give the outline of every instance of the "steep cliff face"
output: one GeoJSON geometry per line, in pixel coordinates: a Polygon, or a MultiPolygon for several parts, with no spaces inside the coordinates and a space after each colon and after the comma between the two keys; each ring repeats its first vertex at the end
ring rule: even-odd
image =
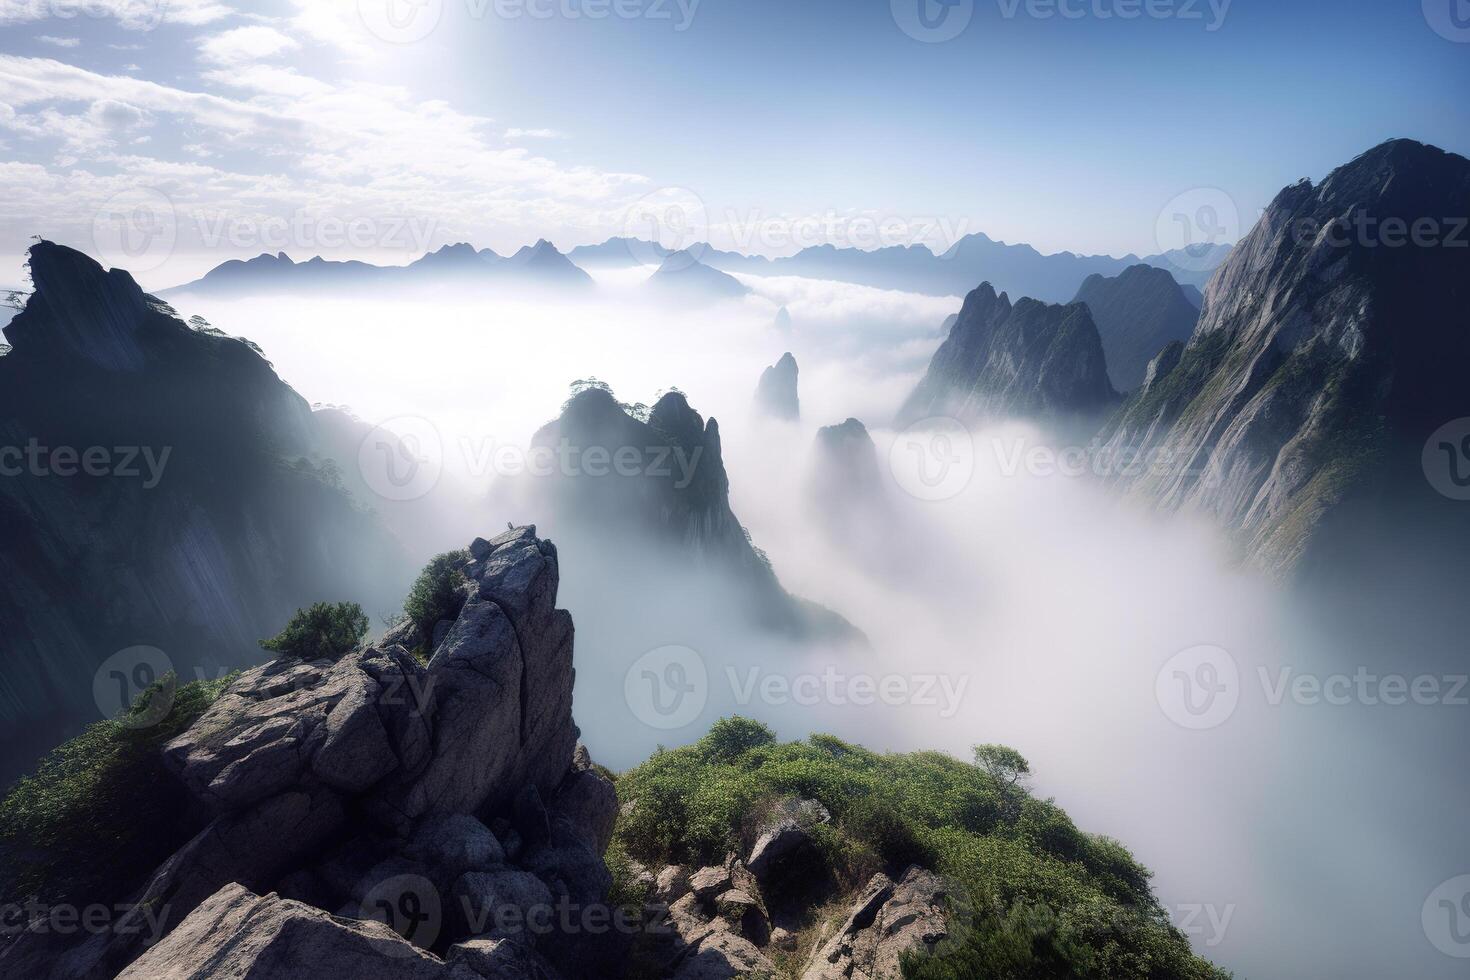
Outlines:
{"type": "Polygon", "coordinates": [[[1085,304],[1049,305],[1026,297],[1013,304],[985,282],[969,294],[950,332],[935,354],[926,373],[899,413],[900,424],[939,415],[978,421],[1006,418],[1031,418],[1043,420],[1073,420],[1103,413],[1117,400],[1109,382],[1102,342],[1085,304]]]}
{"type": "Polygon", "coordinates": [[[723,461],[718,421],[704,419],[677,390],[662,396],[643,419],[631,416],[605,387],[589,386],[571,397],[560,417],[537,432],[532,443],[556,461],[539,492],[566,531],[560,535],[606,553],[628,550],[664,554],[668,559],[727,577],[737,588],[727,599],[753,622],[791,635],[850,632],[850,627],[834,614],[789,595],[782,587],[764,554],[757,549],[729,504],[729,478],[723,461]]]}
{"type": "Polygon", "coordinates": [[[760,413],[770,417],[788,421],[798,420],[800,416],[798,385],[799,369],[796,360],[790,352],[786,352],[776,363],[763,371],[758,383],[755,398],[757,408],[760,413]]]}
{"type": "Polygon", "coordinates": [[[1470,238],[1463,216],[1470,215],[1470,160],[1410,141],[1398,139],[1375,148],[1334,171],[1316,187],[1306,180],[1283,190],[1209,283],[1197,331],[1178,356],[1161,358],[1148,385],[1131,399],[1108,428],[1107,454],[1150,452],[1159,463],[1119,480],[1163,509],[1203,511],[1237,532],[1252,561],[1279,574],[1310,564],[1319,546],[1344,542],[1372,529],[1348,518],[1353,504],[1372,503],[1378,528],[1411,511],[1413,524],[1463,534],[1465,517],[1425,479],[1425,443],[1440,426],[1470,414],[1470,393],[1461,376],[1470,351],[1470,238]]]}
{"type": "Polygon", "coordinates": [[[1100,334],[1112,385],[1119,391],[1131,392],[1142,384],[1148,364],[1163,348],[1176,341],[1188,341],[1199,317],[1199,311],[1172,276],[1165,270],[1141,264],[1130,267],[1118,276],[1110,278],[1094,274],[1086,279],[1073,301],[1087,305],[1100,334]]]}
{"type": "MultiPolygon", "coordinates": [[[[305,595],[359,600],[373,612],[388,608],[405,585],[394,578],[398,549],[373,519],[340,488],[339,467],[323,455],[314,413],[247,342],[193,330],[120,270],[106,271],[78,251],[42,242],[29,251],[35,292],[4,332],[14,349],[0,360],[0,531],[0,622],[6,623],[6,669],[0,673],[0,736],[8,744],[0,774],[8,777],[65,734],[122,706],[94,699],[94,672],[116,651],[143,645],[155,648],[185,677],[214,673],[255,655],[257,640],[276,631],[305,595]],[[91,582],[89,603],[74,601],[79,571],[91,582]]],[[[166,663],[149,654],[149,671],[166,663]]]]}

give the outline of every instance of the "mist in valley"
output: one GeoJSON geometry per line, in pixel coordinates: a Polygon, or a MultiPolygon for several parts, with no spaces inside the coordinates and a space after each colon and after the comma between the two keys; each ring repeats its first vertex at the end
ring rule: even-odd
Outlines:
{"type": "Polygon", "coordinates": [[[562,604],[576,618],[576,717],[596,759],[616,769],[699,737],[717,717],[737,713],[765,720],[785,739],[822,731],[884,751],[941,750],[966,758],[973,743],[1004,742],[1029,759],[1036,794],[1055,797],[1083,829],[1119,838],[1155,875],[1157,895],[1200,952],[1241,976],[1453,976],[1456,963],[1425,944],[1420,909],[1430,890],[1470,856],[1460,824],[1469,798],[1456,755],[1468,728],[1455,705],[1334,704],[1291,692],[1291,678],[1345,675],[1444,676],[1455,671],[1447,618],[1416,621],[1413,644],[1390,641],[1401,624],[1310,599],[1241,569],[1225,537],[1202,520],[1152,516],[1090,475],[1055,472],[1080,458],[1029,425],[894,431],[889,422],[922,371],[960,301],[807,279],[740,277],[752,294],[699,308],[651,303],[641,285],[651,268],[599,272],[597,294],[582,300],[404,295],[339,298],[261,295],[239,300],[173,295],[174,307],[259,343],[281,377],[311,401],[348,407],[360,419],[408,439],[436,477],[419,501],[362,500],[382,512],[419,561],[511,524],[533,523],[561,549],[562,604]],[[727,601],[719,573],[689,577],[658,547],[562,526],[527,466],[532,433],[559,413],[572,381],[597,377],[625,403],[647,403],[676,386],[701,414],[718,418],[733,508],[788,590],[846,617],[868,642],[791,638],[752,628],[727,601]],[[817,428],[859,418],[874,439],[880,482],[827,520],[837,501],[812,497],[817,428]],[[801,422],[759,419],[751,398],[761,371],[789,349],[800,364],[801,422]],[[1195,714],[1172,694],[1178,675],[1210,678],[1222,663],[1234,666],[1236,700],[1224,717],[1195,714]],[[678,681],[681,700],[648,708],[663,681],[678,681]],[[790,311],[789,332],[774,325],[778,308],[790,311]]]}

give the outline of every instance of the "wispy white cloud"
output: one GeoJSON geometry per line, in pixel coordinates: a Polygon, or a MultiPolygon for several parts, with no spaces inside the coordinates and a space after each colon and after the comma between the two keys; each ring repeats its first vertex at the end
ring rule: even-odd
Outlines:
{"type": "Polygon", "coordinates": [[[264,25],[251,25],[231,29],[205,38],[199,44],[199,56],[201,61],[222,66],[234,66],[276,57],[299,48],[299,42],[275,29],[264,25]]]}
{"type": "MultiPolygon", "coordinates": [[[[401,86],[358,80],[328,82],[293,67],[257,61],[293,50],[294,39],[273,27],[248,27],[213,35],[200,50],[202,91],[121,74],[102,74],[51,59],[0,55],[0,102],[11,110],[0,118],[0,129],[43,148],[50,139],[59,144],[41,170],[12,171],[0,194],[27,195],[30,202],[48,201],[47,227],[63,222],[88,227],[98,207],[121,187],[149,187],[167,196],[183,214],[221,214],[256,222],[305,210],[347,218],[401,216],[429,221],[446,236],[486,242],[509,229],[608,227],[602,216],[644,192],[648,181],[640,175],[565,164],[521,146],[506,145],[508,135],[487,117],[465,112],[441,100],[423,100],[401,86]],[[164,129],[189,136],[182,150],[171,140],[142,141],[164,129]]],[[[521,128],[512,139],[545,139],[547,134],[521,128]]]]}
{"type": "Polygon", "coordinates": [[[534,129],[511,128],[506,130],[505,136],[510,139],[560,139],[565,138],[565,134],[557,130],[546,128],[534,129]]]}
{"type": "Polygon", "coordinates": [[[66,37],[50,35],[39,35],[36,39],[42,43],[61,48],[75,48],[79,46],[81,42],[79,38],[73,37],[66,37]]]}

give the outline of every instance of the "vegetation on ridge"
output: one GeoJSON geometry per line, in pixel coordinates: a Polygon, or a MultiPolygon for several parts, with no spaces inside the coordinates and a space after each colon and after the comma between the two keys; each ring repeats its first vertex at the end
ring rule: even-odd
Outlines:
{"type": "Polygon", "coordinates": [[[123,715],[95,723],[42,758],[33,774],[17,780],[0,803],[0,901],[18,902],[31,898],[50,905],[120,902],[139,879],[163,861],[192,830],[184,828],[186,793],[163,765],[161,747],[189,727],[238,675],[232,673],[216,680],[179,684],[171,673],[145,690],[123,715]]]}
{"type": "Polygon", "coordinates": [[[718,863],[729,850],[746,853],[763,818],[780,800],[813,799],[830,814],[830,822],[811,820],[809,828],[840,890],[856,890],[877,870],[899,873],[914,863],[947,876],[954,883],[953,938],[935,955],[906,963],[906,977],[929,979],[987,977],[1219,978],[1227,975],[1194,954],[1149,889],[1150,874],[1117,841],[1080,831],[1057,805],[1032,795],[1024,783],[1030,769],[1022,755],[1002,746],[978,746],[975,765],[938,752],[879,754],[824,734],[798,742],[778,743],[770,729],[756,721],[734,718],[719,720],[705,737],[689,747],[661,751],[617,780],[624,807],[613,848],[649,865],[718,863]]]}
{"type": "Polygon", "coordinates": [[[260,642],[261,648],[286,656],[292,656],[307,660],[318,659],[336,659],[356,648],[366,637],[369,630],[369,620],[362,607],[353,601],[333,604],[318,602],[306,608],[298,610],[280,633],[274,637],[260,642]]]}

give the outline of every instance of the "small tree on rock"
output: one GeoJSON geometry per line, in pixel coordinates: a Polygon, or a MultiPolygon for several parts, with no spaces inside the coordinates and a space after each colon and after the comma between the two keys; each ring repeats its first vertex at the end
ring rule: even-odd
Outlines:
{"type": "Polygon", "coordinates": [[[279,635],[259,643],[265,649],[286,656],[298,657],[302,659],[337,659],[356,648],[365,638],[369,629],[369,619],[360,606],[353,602],[331,604],[319,602],[297,611],[279,635]]]}

